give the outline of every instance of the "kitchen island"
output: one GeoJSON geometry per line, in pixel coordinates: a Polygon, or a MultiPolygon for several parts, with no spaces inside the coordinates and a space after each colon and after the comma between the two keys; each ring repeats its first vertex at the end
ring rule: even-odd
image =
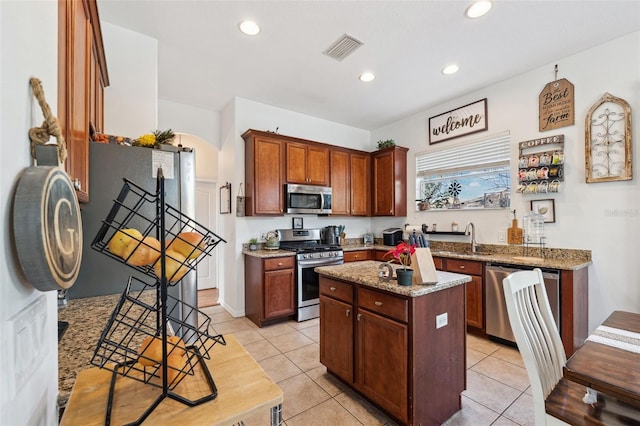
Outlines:
{"type": "Polygon", "coordinates": [[[400,422],[407,425],[440,425],[461,408],[461,394],[466,386],[466,350],[465,283],[471,281],[471,277],[460,274],[438,271],[438,283],[434,285],[399,286],[395,281],[381,281],[378,276],[380,261],[363,261],[315,268],[320,276],[320,360],[329,371],[400,422]]]}

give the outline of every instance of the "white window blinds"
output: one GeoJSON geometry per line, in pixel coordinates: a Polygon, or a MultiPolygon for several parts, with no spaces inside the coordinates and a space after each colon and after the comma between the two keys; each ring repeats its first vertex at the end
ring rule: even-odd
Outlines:
{"type": "Polygon", "coordinates": [[[494,167],[508,165],[510,158],[509,146],[510,138],[509,131],[501,134],[492,136],[491,138],[434,152],[416,154],[416,177],[430,176],[436,174],[445,174],[465,170],[494,167]]]}

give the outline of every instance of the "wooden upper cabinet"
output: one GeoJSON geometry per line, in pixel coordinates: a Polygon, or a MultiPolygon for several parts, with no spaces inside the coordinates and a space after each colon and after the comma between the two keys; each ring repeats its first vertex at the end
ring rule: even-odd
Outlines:
{"type": "Polygon", "coordinates": [[[351,183],[350,188],[351,216],[370,216],[370,186],[371,160],[369,154],[350,153],[350,177],[351,183]]]}
{"type": "Polygon", "coordinates": [[[377,151],[371,154],[372,160],[372,199],[373,216],[406,216],[407,204],[407,197],[406,193],[407,189],[406,180],[407,168],[406,164],[408,148],[396,146],[377,151]]]}
{"type": "Polygon", "coordinates": [[[329,151],[328,147],[314,144],[310,144],[299,142],[286,142],[286,183],[307,184],[329,186],[329,151]]]}
{"type": "Polygon", "coordinates": [[[331,150],[330,157],[330,164],[332,195],[332,215],[350,215],[350,184],[350,155],[347,151],[339,150],[331,150]]]}
{"type": "Polygon", "coordinates": [[[263,215],[284,215],[284,173],[285,143],[279,139],[264,132],[248,130],[242,136],[245,141],[245,212],[246,216],[263,215]]]}
{"type": "Polygon", "coordinates": [[[331,165],[332,209],[332,215],[368,216],[370,212],[369,187],[370,183],[370,155],[367,153],[354,151],[331,149],[331,165]]]}
{"type": "Polygon", "coordinates": [[[103,90],[109,83],[96,0],[59,0],[58,69],[58,120],[67,145],[68,155],[65,168],[76,189],[79,202],[89,202],[89,172],[88,155],[90,132],[90,127],[102,130],[103,124],[103,90]]]}

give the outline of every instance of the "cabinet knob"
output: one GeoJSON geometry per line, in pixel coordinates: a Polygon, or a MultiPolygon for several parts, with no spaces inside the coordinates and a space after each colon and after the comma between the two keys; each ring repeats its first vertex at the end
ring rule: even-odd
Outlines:
{"type": "Polygon", "coordinates": [[[464,265],[460,265],[459,268],[460,269],[465,269],[465,266],[464,265]]]}
{"type": "Polygon", "coordinates": [[[336,287],[330,287],[331,292],[332,291],[335,291],[336,289],[336,287]]]}
{"type": "Polygon", "coordinates": [[[351,311],[347,309],[346,312],[346,316],[349,317],[351,311]]]}
{"type": "Polygon", "coordinates": [[[382,306],[383,303],[379,301],[375,301],[374,304],[379,307],[382,306]]]}
{"type": "Polygon", "coordinates": [[[389,213],[392,214],[393,212],[393,210],[389,210],[389,213]]]}
{"type": "Polygon", "coordinates": [[[360,321],[361,320],[361,316],[363,315],[359,314],[357,316],[357,320],[360,321]]]}
{"type": "Polygon", "coordinates": [[[74,189],[79,190],[81,190],[82,189],[80,180],[77,178],[75,178],[73,182],[74,189]]]}

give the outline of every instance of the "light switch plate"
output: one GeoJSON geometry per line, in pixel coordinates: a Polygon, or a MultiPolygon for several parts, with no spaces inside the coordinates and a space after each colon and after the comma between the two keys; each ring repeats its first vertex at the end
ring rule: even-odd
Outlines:
{"type": "Polygon", "coordinates": [[[442,328],[448,324],[448,313],[444,313],[436,316],[436,329],[442,328]]]}

